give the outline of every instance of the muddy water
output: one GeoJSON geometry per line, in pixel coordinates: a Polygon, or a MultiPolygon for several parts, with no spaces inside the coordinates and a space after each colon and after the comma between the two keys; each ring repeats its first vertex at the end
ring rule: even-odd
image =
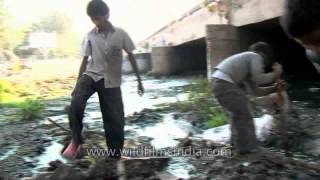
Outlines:
{"type": "MultiPolygon", "coordinates": [[[[192,82],[191,78],[156,79],[144,78],[145,95],[141,98],[137,93],[137,84],[134,76],[125,76],[122,89],[125,111],[125,115],[129,116],[140,112],[144,109],[156,109],[162,107],[166,104],[177,102],[178,100],[182,101],[187,99],[188,95],[184,92],[183,87],[192,82]]],[[[183,138],[187,136],[189,132],[196,134],[201,133],[201,130],[195,128],[188,122],[182,119],[174,118],[173,114],[163,113],[159,112],[156,119],[148,119],[144,122],[140,122],[137,124],[128,122],[125,128],[126,131],[130,131],[133,136],[126,134],[126,139],[137,139],[140,137],[146,137],[150,140],[150,144],[156,148],[160,148],[175,147],[178,142],[176,139],[183,138]]],[[[50,141],[48,146],[43,147],[43,152],[41,155],[33,157],[25,156],[22,157],[25,162],[32,162],[32,166],[30,166],[29,170],[34,174],[38,173],[41,168],[48,166],[48,163],[58,159],[64,162],[68,162],[60,156],[60,152],[62,148],[62,144],[59,144],[60,137],[49,137],[50,141]]],[[[86,110],[84,121],[84,129],[92,131],[103,131],[103,127],[97,94],[95,94],[89,99],[86,110]]],[[[65,105],[69,104],[70,98],[66,97],[48,102],[45,116],[50,118],[58,123],[67,127],[67,115],[62,111],[65,105]]],[[[190,177],[189,172],[193,170],[193,167],[182,158],[173,158],[170,162],[167,171],[178,177],[185,178],[190,177]]],[[[6,159],[15,152],[18,147],[13,146],[2,153],[0,161],[6,159]]],[[[39,124],[44,125],[51,123],[43,119],[39,124]]],[[[19,177],[24,177],[24,175],[19,175],[19,177]]],[[[23,170],[28,172],[28,169],[23,170]]]]}
{"type": "MultiPolygon", "coordinates": [[[[125,112],[125,116],[131,115],[136,112],[139,112],[145,108],[150,109],[156,109],[159,105],[171,103],[181,100],[182,101],[187,99],[188,95],[184,92],[183,93],[182,87],[191,83],[191,79],[161,79],[163,80],[147,79],[143,80],[145,90],[145,94],[141,97],[137,94],[137,84],[134,76],[126,76],[122,85],[122,92],[124,104],[125,112]]],[[[99,100],[97,94],[94,94],[88,101],[85,114],[84,123],[92,124],[92,121],[98,120],[100,121],[102,117],[99,107],[99,100]]],[[[54,106],[49,107],[50,112],[60,111],[64,106],[68,102],[58,102],[56,103],[50,103],[54,106]]],[[[61,123],[67,122],[67,115],[63,115],[49,116],[54,120],[61,123]]]]}
{"type": "MultiPolygon", "coordinates": [[[[179,100],[186,100],[188,95],[184,91],[182,87],[192,82],[191,78],[154,79],[150,78],[144,78],[144,84],[146,91],[144,97],[138,97],[135,79],[133,76],[125,76],[122,88],[125,111],[127,117],[132,115],[137,112],[141,112],[144,109],[156,109],[166,104],[175,102],[179,100]]],[[[177,139],[186,137],[191,131],[194,135],[199,136],[203,133],[203,129],[198,129],[182,118],[176,118],[173,113],[168,113],[158,112],[156,118],[146,119],[137,123],[129,121],[125,127],[126,135],[126,139],[138,139],[142,137],[150,141],[151,145],[158,149],[170,147],[176,147],[179,142],[177,139]]],[[[289,92],[299,118],[302,122],[306,122],[306,127],[310,132],[310,134],[317,134],[320,126],[318,113],[320,108],[320,84],[314,83],[310,83],[302,86],[301,88],[301,84],[293,84],[293,88],[291,88],[289,92]],[[310,125],[310,121],[315,122],[310,125]]],[[[44,133],[44,136],[49,139],[50,143],[46,146],[40,148],[44,149],[41,155],[32,156],[24,155],[22,157],[25,162],[33,162],[32,166],[26,168],[22,171],[31,171],[34,175],[42,168],[47,166],[49,162],[59,159],[65,162],[67,161],[60,156],[60,152],[62,145],[58,143],[61,139],[54,137],[47,137],[48,135],[44,133]]],[[[103,127],[101,117],[98,98],[96,94],[89,99],[86,110],[84,121],[85,130],[96,131],[103,131],[103,127]]],[[[67,127],[67,116],[62,110],[69,102],[71,98],[67,97],[58,100],[50,101],[47,107],[46,116],[67,127]]],[[[183,178],[187,178],[191,177],[190,173],[196,169],[184,158],[172,158],[166,170],[178,177],[183,178]]],[[[18,152],[20,147],[19,143],[9,143],[7,148],[4,148],[0,155],[0,162],[5,162],[18,152]]],[[[11,171],[18,170],[22,170],[12,165],[11,171]]],[[[41,121],[40,124],[51,124],[46,121],[41,121]]],[[[312,142],[306,142],[306,145],[313,146],[312,142]]],[[[312,138],[320,139],[320,134],[318,138],[316,135],[312,138]]],[[[41,129],[39,133],[46,131],[41,129]]],[[[29,131],[33,134],[33,129],[29,131]]],[[[24,177],[22,174],[18,177],[24,177]]],[[[11,174],[15,174],[13,171],[11,174]]]]}
{"type": "MultiPolygon", "coordinates": [[[[122,89],[125,111],[125,115],[129,116],[144,109],[156,109],[163,105],[176,102],[179,100],[182,101],[187,99],[188,95],[183,91],[183,87],[191,83],[191,79],[160,79],[156,80],[147,78],[143,81],[145,89],[145,93],[141,98],[137,93],[137,85],[135,77],[131,76],[125,76],[122,89]]],[[[167,114],[159,113],[162,119],[156,122],[149,121],[141,124],[128,123],[125,127],[125,131],[130,131],[136,134],[136,137],[143,136],[151,139],[151,145],[158,149],[170,147],[175,147],[178,143],[177,139],[186,137],[189,132],[196,134],[202,131],[193,127],[190,123],[185,121],[182,119],[174,119],[173,114],[167,114]]],[[[98,131],[103,131],[102,125],[101,116],[97,94],[94,94],[89,100],[87,106],[84,121],[84,126],[88,129],[98,131]]],[[[167,169],[171,173],[178,177],[185,178],[189,178],[189,172],[194,168],[184,160],[179,158],[171,160],[167,169]]],[[[55,156],[47,156],[51,153],[46,153],[40,157],[40,163],[45,164],[57,158],[61,158],[59,154],[55,153],[55,156]]],[[[67,122],[67,115],[59,115],[50,117],[57,122],[62,123],[67,122]]],[[[55,142],[52,146],[48,147],[47,152],[51,151],[53,152],[60,147],[55,142]]],[[[64,108],[62,107],[53,107],[52,110],[64,108]]]]}

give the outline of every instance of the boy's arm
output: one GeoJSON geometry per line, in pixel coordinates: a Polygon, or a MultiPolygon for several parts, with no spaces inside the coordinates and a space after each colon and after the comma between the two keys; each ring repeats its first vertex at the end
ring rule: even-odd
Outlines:
{"type": "Polygon", "coordinates": [[[81,76],[85,71],[87,66],[88,60],[88,56],[84,56],[82,60],[82,62],[80,66],[77,80],[79,80],[81,76]]]}
{"type": "Polygon", "coordinates": [[[276,89],[274,85],[270,86],[262,87],[256,87],[254,90],[257,96],[265,96],[269,94],[273,93],[277,90],[276,89]]]}
{"type": "Polygon", "coordinates": [[[136,60],[132,52],[127,52],[128,54],[128,58],[130,62],[134,72],[137,78],[138,82],[138,93],[140,96],[144,94],[144,90],[141,79],[140,75],[136,61],[136,60]]]}
{"type": "MultiPolygon", "coordinates": [[[[88,58],[88,56],[84,56],[82,60],[82,62],[80,66],[78,76],[77,81],[77,83],[83,73],[85,72],[87,64],[88,58]]],[[[72,97],[74,95],[75,89],[74,89],[71,94],[72,97]]]]}
{"type": "Polygon", "coordinates": [[[132,53],[135,48],[134,44],[132,40],[129,36],[128,33],[122,30],[123,34],[123,48],[126,52],[128,54],[128,58],[131,64],[135,74],[137,78],[138,84],[138,93],[141,97],[144,93],[144,90],[140,76],[138,68],[135,57],[134,57],[133,53],[132,53]]]}

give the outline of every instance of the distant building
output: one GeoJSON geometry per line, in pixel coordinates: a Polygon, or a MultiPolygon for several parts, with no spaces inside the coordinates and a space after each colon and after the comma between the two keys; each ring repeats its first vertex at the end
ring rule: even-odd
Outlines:
{"type": "Polygon", "coordinates": [[[47,58],[49,50],[57,47],[57,34],[54,32],[28,32],[27,35],[24,45],[23,45],[18,48],[16,53],[20,56],[25,58],[34,55],[38,57],[39,58],[47,58]]]}
{"type": "Polygon", "coordinates": [[[44,49],[55,48],[57,47],[57,34],[53,32],[50,33],[46,32],[32,32],[28,34],[28,37],[29,47],[32,48],[44,49]]]}

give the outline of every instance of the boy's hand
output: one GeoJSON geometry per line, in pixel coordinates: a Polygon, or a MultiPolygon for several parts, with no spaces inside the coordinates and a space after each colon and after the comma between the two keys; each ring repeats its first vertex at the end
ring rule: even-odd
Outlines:
{"type": "Polygon", "coordinates": [[[280,79],[283,71],[282,65],[278,63],[274,63],[272,67],[273,71],[275,75],[276,79],[280,79]]]}
{"type": "Polygon", "coordinates": [[[287,91],[288,87],[288,83],[284,80],[281,80],[277,81],[275,86],[277,91],[279,92],[283,91],[287,91]]]}
{"type": "Polygon", "coordinates": [[[273,93],[268,96],[272,99],[271,100],[275,106],[277,110],[281,110],[283,106],[283,99],[281,95],[277,93],[273,93]]]}

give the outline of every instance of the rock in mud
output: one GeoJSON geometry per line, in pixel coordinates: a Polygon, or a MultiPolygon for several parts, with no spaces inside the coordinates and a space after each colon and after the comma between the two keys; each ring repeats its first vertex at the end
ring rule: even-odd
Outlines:
{"type": "Polygon", "coordinates": [[[49,162],[48,172],[49,171],[53,171],[63,164],[63,162],[59,160],[57,160],[49,162]]]}
{"type": "Polygon", "coordinates": [[[74,180],[84,180],[85,178],[85,176],[83,174],[71,167],[66,165],[61,165],[60,167],[56,169],[53,173],[48,173],[40,174],[37,178],[36,176],[35,180],[74,180]]]}
{"type": "Polygon", "coordinates": [[[79,166],[81,168],[86,168],[86,169],[90,167],[91,163],[89,160],[82,159],[76,162],[77,166],[79,166]]]}
{"type": "Polygon", "coordinates": [[[99,158],[95,164],[90,166],[89,169],[83,169],[80,173],[79,166],[83,168],[84,163],[87,168],[89,166],[89,162],[79,161],[73,164],[75,166],[68,166],[64,164],[60,165],[54,172],[40,174],[34,179],[39,180],[67,180],[71,179],[88,180],[114,179],[122,177],[129,179],[142,179],[149,178],[157,176],[157,172],[164,170],[168,163],[169,158],[155,158],[127,159],[99,158]]]}

